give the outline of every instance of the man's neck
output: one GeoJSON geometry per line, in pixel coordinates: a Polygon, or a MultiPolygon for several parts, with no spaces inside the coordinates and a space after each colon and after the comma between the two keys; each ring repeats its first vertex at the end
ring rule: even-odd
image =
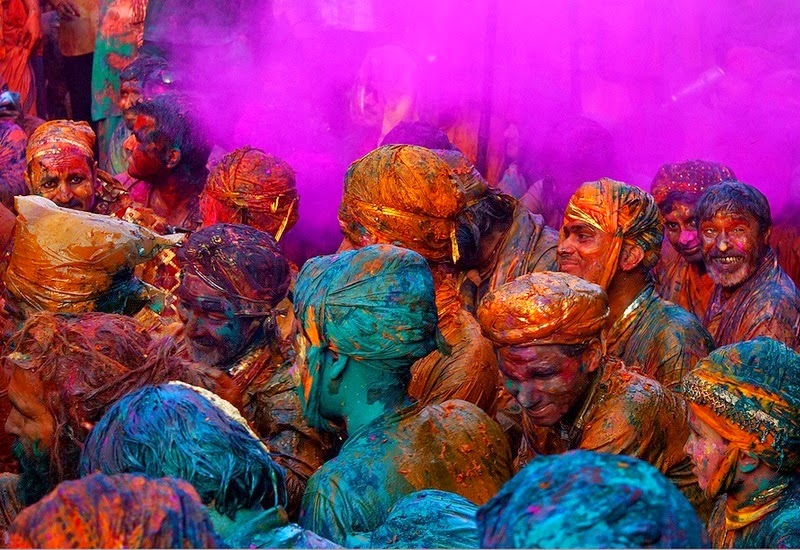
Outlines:
{"type": "Polygon", "coordinates": [[[740,479],[736,486],[736,490],[728,493],[727,505],[729,509],[737,510],[766,504],[774,500],[783,490],[789,482],[790,478],[779,474],[762,462],[754,471],[745,475],[739,474],[740,479]]]}
{"type": "Polygon", "coordinates": [[[620,318],[627,308],[647,286],[648,282],[647,277],[642,271],[626,272],[618,271],[612,279],[607,292],[609,300],[609,315],[606,327],[609,328],[620,318]]]}
{"type": "Polygon", "coordinates": [[[393,388],[387,387],[379,399],[370,398],[367,393],[377,385],[364,383],[348,384],[343,383],[339,391],[348,396],[343,405],[343,415],[349,436],[371,424],[383,416],[400,411],[408,404],[408,397],[405,391],[400,391],[393,388]]]}

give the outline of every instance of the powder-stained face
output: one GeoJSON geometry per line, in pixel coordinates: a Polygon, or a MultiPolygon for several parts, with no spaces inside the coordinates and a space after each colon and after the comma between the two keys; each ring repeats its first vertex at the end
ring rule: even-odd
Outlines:
{"type": "Polygon", "coordinates": [[[28,169],[28,180],[33,194],[45,197],[61,207],[84,211],[91,211],[95,203],[96,173],[94,162],[83,153],[66,147],[59,155],[45,155],[32,159],[28,169]]]}
{"type": "Polygon", "coordinates": [[[702,245],[697,228],[694,209],[695,205],[682,202],[675,202],[671,211],[664,215],[665,225],[665,234],[674,249],[689,262],[693,263],[702,262],[702,245]]]}
{"type": "Polygon", "coordinates": [[[537,426],[553,426],[566,415],[585,393],[590,383],[590,375],[597,367],[586,365],[583,354],[579,353],[575,356],[566,352],[569,348],[557,345],[543,345],[539,346],[511,346],[497,349],[499,365],[503,375],[506,389],[513,395],[524,409],[527,416],[537,426]]]}
{"type": "Polygon", "coordinates": [[[125,126],[132,131],[136,116],[130,109],[140,102],[142,98],[141,84],[136,80],[130,81],[121,81],[120,86],[120,96],[118,105],[123,114],[125,126]]]}
{"type": "Polygon", "coordinates": [[[728,447],[728,443],[708,425],[696,416],[689,409],[689,418],[690,435],[684,447],[685,452],[690,456],[692,463],[692,468],[697,477],[698,483],[701,489],[706,490],[710,481],[718,471],[728,447]]]}
{"type": "Polygon", "coordinates": [[[6,432],[16,436],[26,453],[32,453],[35,444],[46,450],[51,449],[54,441],[55,419],[42,400],[45,393],[43,385],[39,377],[29,371],[17,367],[13,367],[8,387],[8,397],[12,407],[5,425],[6,432]]]}
{"type": "Polygon", "coordinates": [[[557,251],[558,270],[562,272],[577,276],[591,283],[600,284],[605,266],[609,259],[607,255],[611,246],[612,236],[580,221],[567,221],[562,228],[557,251]]]}
{"type": "Polygon", "coordinates": [[[123,147],[131,153],[127,172],[134,178],[145,179],[152,178],[166,172],[168,169],[164,162],[161,148],[149,138],[156,129],[156,121],[152,116],[138,115],[135,119],[131,135],[125,140],[123,147]]]}
{"type": "Polygon", "coordinates": [[[756,271],[766,250],[768,234],[761,233],[757,220],[752,215],[735,212],[719,211],[712,217],[702,221],[699,228],[702,242],[703,258],[710,277],[724,288],[733,289],[749,279],[756,271]]]}
{"type": "Polygon", "coordinates": [[[237,316],[234,304],[220,291],[211,287],[196,275],[186,272],[176,293],[178,313],[185,327],[185,336],[189,352],[195,361],[224,370],[250,346],[256,332],[253,319],[237,316]]]}

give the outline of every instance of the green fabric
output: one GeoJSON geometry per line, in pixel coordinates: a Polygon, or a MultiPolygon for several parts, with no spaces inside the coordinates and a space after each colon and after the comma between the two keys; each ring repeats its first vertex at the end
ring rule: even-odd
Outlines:
{"type": "Polygon", "coordinates": [[[339,546],[309,531],[304,530],[296,524],[290,523],[284,509],[280,507],[275,507],[267,510],[257,511],[239,511],[234,522],[230,526],[217,529],[225,544],[231,548],[339,548],[339,546]]]}
{"type": "Polygon", "coordinates": [[[92,74],[92,119],[96,121],[122,114],[118,106],[120,83],[119,73],[137,56],[137,28],[142,28],[121,19],[119,14],[132,13],[132,0],[101,0],[100,5],[98,34],[95,46],[92,74]]]}

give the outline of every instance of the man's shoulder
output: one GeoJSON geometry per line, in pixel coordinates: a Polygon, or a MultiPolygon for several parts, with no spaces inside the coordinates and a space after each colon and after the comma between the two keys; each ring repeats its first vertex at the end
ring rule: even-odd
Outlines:
{"type": "Polygon", "coordinates": [[[600,390],[595,395],[595,408],[597,412],[621,409],[629,416],[639,413],[648,413],[656,410],[667,413],[683,414],[679,399],[669,390],[665,388],[657,381],[642,375],[630,369],[620,360],[611,360],[606,364],[600,383],[600,390]]]}
{"type": "Polygon", "coordinates": [[[695,315],[684,308],[656,294],[650,307],[652,308],[649,312],[657,323],[649,329],[656,333],[659,340],[669,342],[674,341],[683,345],[687,344],[687,341],[696,340],[704,342],[711,346],[712,342],[711,335],[695,315]]]}

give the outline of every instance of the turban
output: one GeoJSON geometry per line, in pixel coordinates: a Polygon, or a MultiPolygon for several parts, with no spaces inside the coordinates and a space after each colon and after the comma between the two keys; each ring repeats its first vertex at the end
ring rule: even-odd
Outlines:
{"type": "Polygon", "coordinates": [[[210,174],[200,198],[200,206],[205,225],[216,223],[241,223],[269,233],[278,241],[298,220],[298,198],[294,171],[286,162],[261,150],[245,147],[230,153],[221,159],[210,174]]]}
{"type": "MultiPolygon", "coordinates": [[[[178,251],[177,258],[183,271],[195,275],[210,287],[222,293],[236,305],[238,316],[256,316],[267,315],[286,297],[291,279],[289,264],[271,235],[248,226],[236,224],[217,224],[202,229],[191,235],[184,246],[178,251]]],[[[182,286],[178,292],[186,290],[182,286]]]]}
{"type": "Polygon", "coordinates": [[[733,446],[743,451],[756,453],[769,467],[782,472],[793,472],[800,464],[800,355],[784,344],[768,338],[761,338],[721,347],[699,362],[694,369],[683,381],[682,391],[693,412],[733,446]]]}
{"type": "Polygon", "coordinates": [[[171,478],[151,479],[134,475],[107,476],[96,474],[82,479],[61,483],[55,490],[39,502],[22,511],[10,528],[9,543],[13,548],[218,548],[221,541],[215,532],[206,508],[200,501],[195,490],[185,481],[171,478]]]}
{"type": "MultiPolygon", "coordinates": [[[[661,214],[652,196],[636,187],[603,177],[598,181],[583,184],[570,199],[564,215],[564,224],[571,222],[582,222],[612,237],[612,242],[607,255],[607,263],[599,283],[605,290],[616,272],[620,254],[623,244],[640,246],[645,254],[641,264],[647,269],[653,268],[659,260],[664,226],[661,214]]],[[[560,238],[564,238],[563,228],[560,238]]]]}
{"type": "Polygon", "coordinates": [[[665,164],[660,167],[651,185],[651,192],[657,204],[661,204],[671,193],[688,193],[700,196],[709,187],[727,180],[735,180],[736,178],[732,170],[724,164],[699,160],[692,160],[687,162],[665,164]]]}
{"type": "Polygon", "coordinates": [[[636,458],[578,450],[563,454],[537,457],[501,489],[498,494],[477,511],[479,546],[484,548],[700,548],[708,545],[704,527],[689,502],[675,486],[654,467],[636,458]]]}
{"type": "Polygon", "coordinates": [[[448,160],[456,161],[456,152],[448,151],[446,156],[418,146],[402,145],[391,145],[378,148],[352,164],[347,172],[343,199],[339,209],[339,221],[343,232],[350,241],[357,245],[365,235],[380,243],[393,244],[416,251],[432,262],[458,261],[460,254],[456,240],[457,216],[466,208],[478,200],[486,191],[485,180],[476,178],[468,181],[460,177],[467,169],[462,167],[460,175],[448,164],[448,160]]]}
{"type": "Polygon", "coordinates": [[[96,137],[94,132],[86,122],[78,122],[66,120],[55,120],[46,122],[37,128],[30,137],[26,150],[26,161],[29,165],[34,159],[43,156],[60,155],[65,148],[76,149],[90,159],[94,159],[94,149],[96,137]]]}
{"type": "Polygon", "coordinates": [[[43,310],[64,313],[75,313],[94,310],[116,312],[131,311],[128,300],[144,305],[137,299],[142,286],[132,275],[135,266],[155,257],[161,250],[175,246],[184,237],[175,235],[161,236],[135,224],[103,215],[61,208],[43,197],[27,196],[15,198],[18,215],[16,220],[13,247],[3,279],[9,292],[16,298],[37,311],[43,310]]]}
{"type": "Polygon", "coordinates": [[[522,276],[488,293],[481,302],[477,314],[484,334],[498,346],[560,344],[565,345],[580,344],[599,336],[606,322],[609,311],[607,295],[599,286],[565,273],[537,272],[522,276]]]}

